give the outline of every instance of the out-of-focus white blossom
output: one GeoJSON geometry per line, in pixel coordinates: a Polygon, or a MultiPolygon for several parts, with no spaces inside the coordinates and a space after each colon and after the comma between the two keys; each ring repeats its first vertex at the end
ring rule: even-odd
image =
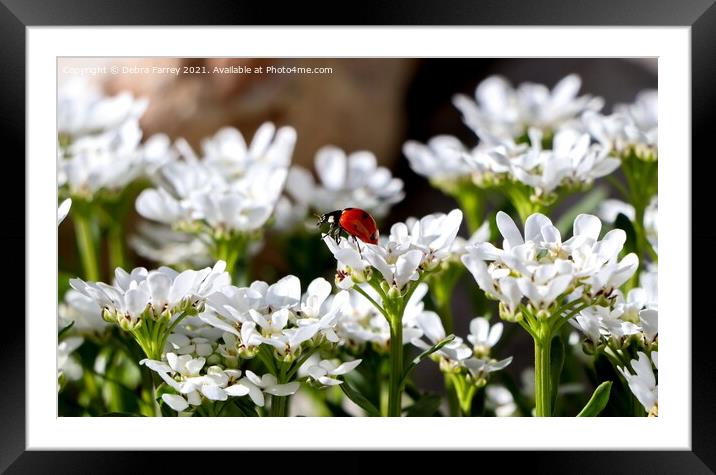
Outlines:
{"type": "Polygon", "coordinates": [[[75,336],[65,338],[59,342],[57,352],[57,375],[60,380],[74,381],[78,380],[82,377],[83,371],[81,364],[71,354],[80,347],[84,341],[83,337],[75,336]]]}
{"type": "Polygon", "coordinates": [[[477,86],[474,100],[462,94],[456,95],[453,102],[462,113],[464,123],[475,131],[486,130],[499,137],[516,139],[526,134],[530,127],[537,128],[544,132],[553,132],[575,121],[585,111],[597,111],[603,107],[603,99],[587,95],[578,96],[581,80],[578,75],[572,74],[561,79],[550,91],[545,85],[533,83],[522,83],[515,89],[504,77],[492,76],[484,80],[477,86]]]}
{"type": "Polygon", "coordinates": [[[357,207],[365,210],[378,219],[386,216],[392,205],[404,199],[403,181],[393,176],[388,168],[378,166],[376,157],[369,151],[359,151],[349,154],[334,146],[325,146],[318,151],[315,158],[315,169],[318,176],[317,182],[310,171],[300,166],[293,166],[289,171],[286,186],[286,195],[282,202],[282,219],[277,219],[276,225],[282,229],[289,227],[298,222],[305,220],[307,213],[311,211],[321,214],[350,207],[357,207]]]}
{"type": "Polygon", "coordinates": [[[57,215],[57,221],[58,227],[66,217],[69,212],[72,202],[71,198],[67,198],[58,206],[57,215]]]}

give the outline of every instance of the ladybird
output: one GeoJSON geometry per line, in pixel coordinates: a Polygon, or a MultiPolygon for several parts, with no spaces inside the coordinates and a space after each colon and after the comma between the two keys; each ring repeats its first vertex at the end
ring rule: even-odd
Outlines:
{"type": "Polygon", "coordinates": [[[318,226],[329,225],[327,235],[334,238],[339,244],[342,232],[353,238],[371,244],[377,244],[379,235],[377,225],[373,217],[367,212],[358,208],[347,208],[331,212],[318,216],[318,226]]]}

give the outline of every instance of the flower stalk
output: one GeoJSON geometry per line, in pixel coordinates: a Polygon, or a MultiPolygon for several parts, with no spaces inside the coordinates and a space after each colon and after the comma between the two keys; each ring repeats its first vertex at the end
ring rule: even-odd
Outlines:
{"type": "Polygon", "coordinates": [[[88,214],[81,212],[78,206],[76,206],[77,210],[74,214],[73,217],[77,242],[85,279],[95,281],[99,280],[99,265],[95,235],[93,228],[93,223],[88,214]]]}

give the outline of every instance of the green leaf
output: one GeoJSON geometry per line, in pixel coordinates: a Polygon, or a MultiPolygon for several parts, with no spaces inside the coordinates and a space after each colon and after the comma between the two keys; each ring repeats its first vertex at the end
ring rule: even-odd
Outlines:
{"type": "Polygon", "coordinates": [[[103,413],[102,417],[145,417],[145,416],[138,414],[134,413],[118,412],[112,412],[104,414],[103,413]]]}
{"type": "Polygon", "coordinates": [[[348,383],[345,379],[341,379],[343,383],[338,386],[348,398],[364,410],[368,416],[375,417],[380,417],[380,413],[378,409],[367,399],[360,393],[351,386],[348,383]]]}
{"type": "Polygon", "coordinates": [[[412,360],[410,362],[404,370],[403,375],[401,381],[401,385],[404,385],[406,381],[410,374],[421,361],[454,340],[455,335],[450,335],[431,347],[425,350],[412,360]]]}
{"type": "Polygon", "coordinates": [[[405,409],[406,416],[411,417],[422,417],[439,416],[438,409],[442,401],[442,397],[438,395],[430,394],[422,397],[413,404],[405,409]]]}
{"type": "Polygon", "coordinates": [[[74,326],[75,322],[76,321],[73,321],[59,331],[58,336],[58,340],[60,339],[74,326]]]}
{"type": "Polygon", "coordinates": [[[609,400],[612,383],[611,381],[605,381],[596,388],[590,399],[577,416],[578,417],[595,417],[601,413],[601,412],[606,406],[609,400]]]}
{"type": "Polygon", "coordinates": [[[637,248],[636,242],[637,242],[636,236],[636,232],[634,226],[632,222],[628,217],[621,213],[619,213],[614,223],[614,227],[624,230],[626,234],[626,240],[623,253],[636,252],[637,248]]]}
{"type": "Polygon", "coordinates": [[[573,222],[579,214],[588,213],[594,213],[594,212],[602,201],[608,197],[607,191],[601,187],[597,187],[588,193],[580,200],[565,211],[557,222],[556,225],[563,237],[572,232],[573,222]]]}
{"type": "Polygon", "coordinates": [[[550,367],[551,378],[550,385],[552,402],[551,403],[553,416],[556,411],[556,402],[561,373],[563,368],[565,357],[564,345],[561,336],[557,335],[552,339],[550,352],[551,358],[550,367]]]}

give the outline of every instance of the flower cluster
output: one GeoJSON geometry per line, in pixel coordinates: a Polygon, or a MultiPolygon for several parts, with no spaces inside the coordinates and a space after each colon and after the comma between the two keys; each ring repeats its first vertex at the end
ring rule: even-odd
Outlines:
{"type": "MultiPolygon", "coordinates": [[[[442,372],[464,376],[468,382],[478,387],[486,385],[489,374],[507,367],[512,361],[512,357],[500,360],[492,359],[491,350],[498,342],[502,334],[503,324],[499,322],[491,326],[485,317],[476,317],[470,323],[470,334],[466,337],[470,345],[464,342],[462,338],[456,337],[431,355],[431,358],[439,363],[442,372]]],[[[423,334],[423,338],[415,338],[410,342],[422,350],[426,350],[444,340],[446,335],[441,319],[435,312],[427,311],[417,316],[417,324],[423,334]]]]}
{"type": "Polygon", "coordinates": [[[168,267],[162,267],[156,270],[150,271],[142,267],[134,269],[129,273],[120,268],[116,269],[114,286],[103,283],[86,282],[80,279],[72,279],[70,283],[74,289],[93,300],[102,310],[102,316],[106,321],[116,323],[124,330],[136,330],[148,321],[172,321],[178,317],[196,315],[203,310],[206,297],[231,282],[229,276],[225,271],[225,263],[220,260],[212,269],[208,267],[199,271],[189,270],[179,273],[168,267]]]}
{"type": "Polygon", "coordinates": [[[256,406],[263,407],[265,403],[264,393],[276,396],[287,396],[295,393],[301,385],[297,382],[278,384],[275,377],[269,373],[260,377],[250,370],[246,371],[243,377],[240,370],[223,368],[217,365],[206,366],[207,360],[203,357],[194,357],[188,354],[180,355],[171,352],[166,354],[166,362],[154,360],[144,359],[140,363],[145,365],[158,374],[161,378],[174,392],[166,392],[161,396],[163,401],[176,412],[189,412],[193,409],[201,406],[204,400],[215,401],[226,401],[231,397],[237,397],[248,396],[256,406]]]}
{"type": "Polygon", "coordinates": [[[596,179],[608,175],[620,166],[620,160],[608,157],[609,149],[593,141],[578,119],[584,113],[601,109],[603,100],[587,96],[576,97],[581,83],[577,76],[572,75],[561,80],[551,92],[543,85],[525,83],[515,90],[502,77],[489,77],[476,88],[476,102],[462,95],[455,96],[455,105],[462,111],[464,121],[479,136],[480,144],[470,150],[454,137],[440,136],[433,139],[425,146],[415,142],[406,142],[404,151],[414,171],[427,177],[446,192],[459,195],[462,186],[469,184],[482,188],[499,187],[520,209],[533,202],[540,206],[548,206],[554,203],[560,190],[584,189],[596,179]]]}
{"type": "Polygon", "coordinates": [[[324,343],[333,344],[340,342],[334,329],[348,299],[348,293],[341,292],[330,299],[331,285],[325,279],[319,278],[310,283],[305,294],[301,295],[300,280],[294,276],[287,276],[272,285],[259,281],[252,283],[250,287],[242,288],[227,286],[209,296],[207,304],[209,310],[200,316],[203,321],[225,332],[220,350],[224,355],[245,358],[251,358],[257,355],[262,344],[271,349],[276,359],[290,364],[301,356],[305,350],[316,349],[324,343]]]}
{"type": "Polygon", "coordinates": [[[533,214],[525,221],[525,237],[520,233],[514,222],[506,213],[497,212],[497,225],[504,239],[502,250],[489,243],[476,243],[462,259],[480,287],[487,295],[500,301],[500,316],[506,320],[519,321],[526,317],[540,319],[547,318],[559,310],[565,304],[573,306],[581,300],[590,305],[596,302],[612,302],[615,296],[614,291],[630,278],[638,266],[638,258],[631,253],[618,262],[618,256],[626,239],[625,231],[618,229],[610,231],[599,241],[601,223],[596,216],[582,214],[575,219],[572,237],[563,242],[559,231],[545,215],[533,214]]]}
{"type": "Polygon", "coordinates": [[[172,160],[159,168],[154,178],[159,187],[144,190],[137,199],[136,206],[140,215],[154,221],[174,226],[178,229],[195,232],[198,228],[211,234],[249,233],[259,230],[270,217],[283,188],[289,163],[296,137],[294,129],[287,127],[276,130],[272,124],[266,122],[256,133],[249,148],[239,132],[234,129],[223,129],[212,138],[203,142],[204,159],[198,159],[186,143],[180,141],[178,145],[182,151],[182,159],[172,160]]]}
{"type": "Polygon", "coordinates": [[[616,157],[627,158],[632,154],[642,160],[649,161],[658,160],[658,94],[656,90],[644,90],[638,94],[634,103],[615,105],[613,114],[606,116],[595,112],[587,113],[583,116],[583,122],[586,129],[603,147],[616,157]]]}
{"type": "Polygon", "coordinates": [[[349,207],[357,207],[365,210],[378,219],[385,217],[392,206],[404,198],[403,181],[393,176],[389,169],[377,165],[377,159],[373,153],[366,151],[359,151],[349,154],[334,146],[324,146],[315,155],[315,170],[318,177],[317,182],[310,171],[298,165],[291,166],[288,175],[285,194],[277,206],[277,215],[276,226],[282,229],[288,229],[297,223],[303,222],[310,212],[321,214],[349,207]]]}
{"type": "Polygon", "coordinates": [[[96,90],[87,91],[86,84],[79,82],[70,82],[58,95],[58,179],[61,195],[70,196],[90,201],[97,197],[98,193],[111,197],[122,191],[126,186],[144,174],[150,159],[161,159],[167,150],[159,145],[166,139],[162,136],[156,136],[149,139],[146,144],[141,144],[142,132],[139,126],[139,120],[146,110],[148,103],[146,99],[137,99],[127,92],[109,98],[96,90]]]}
{"type": "MultiPolygon", "coordinates": [[[[348,303],[337,322],[336,333],[340,336],[343,346],[356,353],[361,353],[367,344],[381,353],[386,353],[390,345],[390,326],[383,314],[364,295],[368,295],[372,301],[380,301],[381,297],[376,291],[367,284],[360,284],[360,293],[354,289],[350,290],[348,303]]],[[[402,322],[403,328],[403,344],[407,344],[424,335],[418,324],[418,317],[425,313],[423,300],[428,292],[428,286],[424,283],[420,283],[415,289],[410,296],[405,306],[402,322]]]]}
{"type": "Polygon", "coordinates": [[[323,239],[338,262],[336,284],[339,288],[347,289],[372,279],[374,271],[381,275],[385,291],[398,295],[409,283],[418,281],[425,273],[437,270],[441,263],[448,258],[462,220],[462,212],[456,209],[447,214],[439,213],[428,215],[418,220],[413,219],[405,223],[397,223],[392,226],[389,236],[381,238],[379,244],[362,244],[350,239],[345,239],[338,243],[332,238],[327,236],[323,239]]]}

